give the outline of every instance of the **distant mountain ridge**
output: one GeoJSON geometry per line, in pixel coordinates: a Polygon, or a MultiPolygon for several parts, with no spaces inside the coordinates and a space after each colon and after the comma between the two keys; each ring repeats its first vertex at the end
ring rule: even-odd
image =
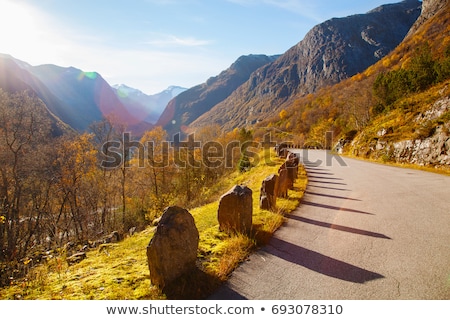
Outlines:
{"type": "Polygon", "coordinates": [[[170,101],[155,126],[161,126],[171,135],[180,132],[186,132],[186,128],[196,119],[207,112],[213,107],[225,99],[247,80],[252,73],[259,68],[277,59],[278,56],[257,55],[253,54],[245,56],[241,56],[227,69],[223,71],[218,75],[210,78],[204,83],[193,87],[181,93],[176,97],[170,101]]]}
{"type": "Polygon", "coordinates": [[[319,88],[335,84],[364,70],[379,60],[395,48],[404,38],[421,13],[421,2],[416,0],[408,0],[399,3],[384,5],[374,9],[365,14],[358,14],[343,18],[333,18],[312,28],[302,40],[273,62],[264,66],[252,73],[248,80],[228,97],[190,124],[192,130],[216,122],[226,130],[255,123],[269,116],[276,114],[296,97],[315,92],[319,88]]]}
{"type": "Polygon", "coordinates": [[[171,86],[159,93],[148,95],[139,90],[123,84],[112,86],[116,95],[132,115],[136,117],[152,124],[155,124],[164,110],[169,101],[181,93],[188,89],[178,86],[171,86]]]}
{"type": "Polygon", "coordinates": [[[147,130],[151,129],[169,100],[186,89],[177,86],[173,86],[156,95],[147,95],[138,90],[122,85],[112,87],[96,72],[86,72],[73,67],[62,67],[50,64],[34,66],[6,54],[0,54],[0,87],[8,92],[17,92],[26,90],[35,94],[45,103],[53,118],[53,123],[63,123],[80,132],[86,131],[92,123],[100,121],[105,117],[111,117],[122,123],[126,124],[129,130],[138,135],[147,130]]]}

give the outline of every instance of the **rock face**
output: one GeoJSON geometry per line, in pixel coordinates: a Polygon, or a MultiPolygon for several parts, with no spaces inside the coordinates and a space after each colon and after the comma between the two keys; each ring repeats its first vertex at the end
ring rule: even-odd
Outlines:
{"type": "Polygon", "coordinates": [[[377,133],[377,138],[368,143],[362,143],[358,140],[364,136],[364,132],[351,143],[354,154],[365,157],[394,161],[398,163],[409,163],[428,166],[446,166],[450,165],[450,122],[439,119],[450,111],[450,97],[445,95],[429,106],[427,110],[418,114],[413,120],[416,123],[415,132],[418,138],[401,140],[393,140],[389,138],[389,134],[399,130],[399,128],[381,128],[377,133]]]}
{"type": "Polygon", "coordinates": [[[252,199],[252,190],[245,186],[237,185],[220,198],[218,210],[218,219],[221,232],[222,231],[249,234],[252,227],[252,216],[253,212],[252,199]]]}
{"type": "Polygon", "coordinates": [[[436,129],[436,133],[431,137],[425,139],[409,140],[400,141],[386,147],[391,154],[391,158],[395,159],[396,162],[403,163],[412,163],[422,165],[428,165],[441,166],[443,165],[450,166],[450,124],[438,126],[436,129]]]}
{"type": "Polygon", "coordinates": [[[415,33],[420,27],[423,24],[446,6],[449,4],[449,0],[423,0],[422,3],[422,11],[420,16],[414,24],[408,33],[408,37],[409,36],[415,33]]]}
{"type": "Polygon", "coordinates": [[[304,38],[275,61],[260,68],[251,75],[248,81],[241,86],[228,97],[194,122],[191,126],[200,127],[213,122],[220,125],[227,130],[249,124],[253,124],[271,115],[276,115],[297,97],[316,92],[319,88],[335,84],[364,70],[378,61],[395,48],[404,38],[421,13],[421,2],[414,0],[409,0],[394,4],[381,6],[365,14],[360,14],[342,18],[334,18],[318,25],[311,29],[304,38]]]}
{"type": "Polygon", "coordinates": [[[278,190],[278,175],[272,174],[263,180],[260,192],[260,209],[275,211],[276,209],[276,201],[278,190]]]}
{"type": "Polygon", "coordinates": [[[199,234],[194,222],[192,215],[185,209],[177,207],[166,208],[158,225],[156,231],[147,248],[147,256],[151,282],[161,288],[165,287],[181,276],[195,269],[195,265],[199,240],[199,234]]]}

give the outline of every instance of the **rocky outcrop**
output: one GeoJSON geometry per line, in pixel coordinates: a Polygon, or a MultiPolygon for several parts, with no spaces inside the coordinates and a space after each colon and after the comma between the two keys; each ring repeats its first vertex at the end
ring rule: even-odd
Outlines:
{"type": "Polygon", "coordinates": [[[420,17],[417,20],[411,28],[407,36],[413,35],[419,28],[437,13],[441,10],[442,10],[447,6],[449,5],[449,0],[423,0],[422,3],[422,9],[420,17]]]}
{"type": "Polygon", "coordinates": [[[450,124],[440,126],[436,129],[436,133],[431,137],[425,139],[407,140],[394,143],[386,150],[391,153],[391,158],[400,163],[409,163],[421,165],[446,166],[450,166],[450,124]]]}
{"type": "Polygon", "coordinates": [[[218,210],[218,218],[219,226],[221,231],[242,233],[245,234],[249,234],[251,230],[252,226],[253,203],[252,196],[252,190],[246,186],[236,185],[220,198],[218,210]]]}
{"type": "Polygon", "coordinates": [[[163,289],[167,286],[172,284],[176,279],[195,269],[199,239],[199,234],[194,222],[192,215],[185,209],[177,207],[170,207],[165,209],[160,221],[157,226],[156,231],[147,248],[147,256],[151,282],[155,285],[163,289]]]}
{"type": "MultiPolygon", "coordinates": [[[[414,138],[406,139],[393,139],[396,132],[401,131],[400,127],[383,127],[378,130],[375,137],[367,142],[367,137],[373,129],[369,128],[361,133],[351,143],[351,150],[354,155],[368,158],[381,159],[388,161],[393,161],[399,163],[407,163],[416,164],[424,166],[450,166],[450,121],[448,121],[448,116],[450,112],[450,96],[448,96],[448,89],[446,87],[439,92],[443,95],[423,111],[416,115],[411,123],[411,129],[414,138]]],[[[345,149],[345,142],[340,141],[336,149],[345,149]]]]}

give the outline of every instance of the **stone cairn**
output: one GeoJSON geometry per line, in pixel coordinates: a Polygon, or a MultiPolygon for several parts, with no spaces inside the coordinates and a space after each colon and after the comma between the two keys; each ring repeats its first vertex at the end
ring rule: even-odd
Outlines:
{"type": "Polygon", "coordinates": [[[219,199],[218,217],[219,227],[221,231],[232,232],[236,232],[246,234],[250,234],[252,226],[253,203],[252,196],[252,190],[246,186],[236,185],[219,199]]]}
{"type": "Polygon", "coordinates": [[[156,229],[156,231],[147,248],[147,256],[151,282],[162,289],[171,284],[178,278],[190,272],[196,268],[196,263],[199,238],[199,234],[192,216],[186,209],[175,207],[169,207],[165,209],[156,229]]]}

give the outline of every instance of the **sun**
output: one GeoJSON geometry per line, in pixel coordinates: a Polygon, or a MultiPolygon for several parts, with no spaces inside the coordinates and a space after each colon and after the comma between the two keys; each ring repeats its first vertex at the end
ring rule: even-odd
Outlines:
{"type": "Polygon", "coordinates": [[[1,6],[0,15],[0,52],[9,53],[20,52],[28,48],[35,43],[38,30],[39,32],[39,27],[31,9],[21,2],[5,0],[0,0],[0,8],[1,6]]]}
{"type": "Polygon", "coordinates": [[[61,50],[65,48],[65,39],[61,35],[61,28],[58,27],[53,18],[44,12],[23,1],[11,0],[0,0],[0,53],[8,54],[16,58],[32,64],[41,64],[44,62],[54,61],[58,63],[61,50]]]}

